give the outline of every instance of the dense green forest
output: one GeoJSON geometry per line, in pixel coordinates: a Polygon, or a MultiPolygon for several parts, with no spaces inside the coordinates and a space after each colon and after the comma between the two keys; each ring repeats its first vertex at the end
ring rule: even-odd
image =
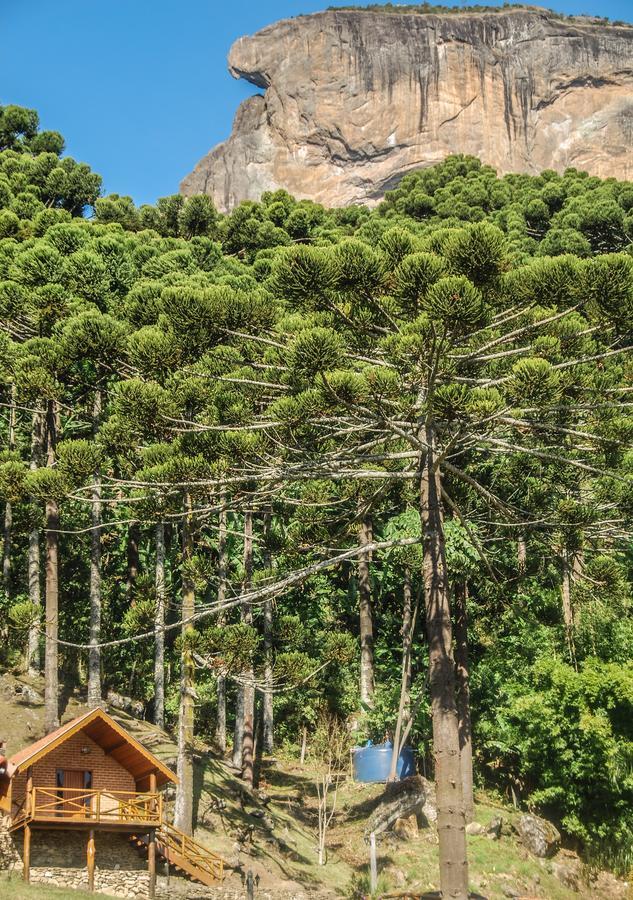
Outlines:
{"type": "Polygon", "coordinates": [[[146,716],[178,733],[180,786],[176,814],[182,829],[191,828],[191,754],[197,736],[231,752],[247,783],[258,777],[252,751],[299,744],[334,718],[355,725],[349,744],[389,734],[414,745],[425,773],[437,779],[442,886],[447,896],[464,896],[465,839],[474,782],[553,819],[588,859],[627,872],[633,861],[633,704],[630,523],[633,512],[633,184],[595,178],[575,170],[501,177],[475,159],[456,156],[406,176],[375,210],[358,206],[329,210],[276,190],[220,216],[207,197],[174,195],[137,209],[129,197],[101,196],[101,179],[86,165],[64,156],[61,135],[39,131],[36,113],[11,106],[0,109],[1,497],[4,509],[1,666],[45,674],[47,729],[57,726],[62,688],[80,687],[94,706],[111,690],[143,701],[146,716]]]}

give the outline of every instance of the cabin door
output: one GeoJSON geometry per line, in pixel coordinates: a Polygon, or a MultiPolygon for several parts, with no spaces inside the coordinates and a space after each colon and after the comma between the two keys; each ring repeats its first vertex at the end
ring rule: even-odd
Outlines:
{"type": "Polygon", "coordinates": [[[84,817],[88,814],[90,807],[90,797],[85,795],[92,788],[92,772],[83,770],[66,769],[57,771],[58,788],[62,788],[60,795],[61,800],[60,809],[61,813],[65,818],[84,817]]]}

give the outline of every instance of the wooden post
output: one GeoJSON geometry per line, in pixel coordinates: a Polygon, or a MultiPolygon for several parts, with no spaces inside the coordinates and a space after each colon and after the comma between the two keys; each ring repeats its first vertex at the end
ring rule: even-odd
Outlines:
{"type": "Polygon", "coordinates": [[[35,811],[33,801],[33,784],[32,769],[30,766],[27,771],[26,792],[26,797],[25,812],[27,817],[32,816],[35,811]]]}
{"type": "Polygon", "coordinates": [[[373,830],[370,835],[370,890],[373,897],[377,890],[377,869],[376,846],[376,838],[375,833],[373,830]]]}
{"type": "Polygon", "coordinates": [[[95,888],[95,833],[94,829],[90,829],[87,845],[87,862],[88,884],[88,890],[93,892],[95,888]]]}
{"type": "MultiPolygon", "coordinates": [[[[153,797],[150,801],[149,812],[152,819],[160,818],[160,804],[157,797],[153,797]]],[[[149,788],[150,794],[157,794],[156,785],[156,772],[151,772],[149,778],[149,788]]]]}
{"type": "Polygon", "coordinates": [[[30,883],[30,860],[31,838],[31,829],[29,824],[25,824],[24,829],[23,861],[23,878],[26,883],[30,883]]]}
{"type": "Polygon", "coordinates": [[[155,897],[156,875],[156,833],[154,827],[149,831],[148,854],[149,890],[148,895],[151,900],[155,897]]]}

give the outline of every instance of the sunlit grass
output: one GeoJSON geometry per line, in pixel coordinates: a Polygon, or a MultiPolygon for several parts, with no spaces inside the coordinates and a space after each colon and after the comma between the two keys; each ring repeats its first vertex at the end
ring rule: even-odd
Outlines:
{"type": "MultiPolygon", "coordinates": [[[[0,872],[0,897],[4,900],[86,900],[90,897],[94,900],[95,894],[73,889],[57,888],[34,884],[29,886],[23,882],[19,875],[15,874],[10,877],[0,872]]],[[[98,897],[106,899],[110,896],[99,893],[98,897]]]]}

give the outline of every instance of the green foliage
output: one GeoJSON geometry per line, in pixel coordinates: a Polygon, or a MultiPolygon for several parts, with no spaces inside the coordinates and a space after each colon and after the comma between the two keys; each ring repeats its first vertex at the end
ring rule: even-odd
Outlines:
{"type": "Polygon", "coordinates": [[[446,330],[455,334],[466,333],[477,328],[487,320],[488,312],[480,291],[464,276],[449,276],[440,279],[430,288],[424,302],[423,307],[433,321],[440,323],[446,330]]]}
{"type": "MultiPolygon", "coordinates": [[[[22,666],[27,633],[36,611],[25,598],[28,544],[48,500],[60,503],[60,637],[82,643],[88,637],[95,478],[99,474],[104,528],[100,532],[103,640],[129,639],[102,653],[106,684],[149,701],[153,688],[153,643],[138,638],[153,631],[159,595],[155,583],[156,524],[163,523],[166,542],[165,671],[178,673],[182,657],[194,668],[198,734],[213,734],[217,675],[226,677],[230,700],[236,679],[251,669],[258,683],[272,664],[276,739],[295,744],[305,725],[316,731],[312,751],[327,762],[332,735],[348,737],[345,718],[359,715],[358,569],[355,556],[305,575],[305,567],[357,547],[359,506],[367,505],[376,541],[395,544],[373,554],[370,567],[374,614],[375,703],[362,725],[375,739],[392,730],[400,697],[404,582],[420,605],[413,637],[412,696],[417,710],[410,737],[423,757],[431,743],[423,594],[419,475],[429,429],[436,443],[449,588],[467,582],[476,777],[548,813],[596,859],[623,866],[631,853],[631,517],[633,513],[633,419],[627,407],[631,383],[633,187],[577,172],[503,176],[471,157],[459,156],[406,175],[375,210],[358,207],[330,210],[277,190],[220,215],[208,197],[174,195],[138,209],[129,196],[100,196],[100,179],[85,165],[63,156],[58,134],[38,131],[34,112],[6,106],[0,109],[0,390],[3,405],[0,498],[12,505],[11,573],[0,603],[10,634],[2,662],[22,666]],[[263,605],[241,608],[240,593],[276,582],[272,635],[263,640],[263,605]],[[182,587],[194,591],[196,612],[209,612],[219,594],[226,597],[221,618],[204,617],[179,634],[182,587]],[[244,564],[244,510],[254,510],[253,572],[244,564]],[[560,595],[564,574],[570,578],[573,624],[565,626],[560,595]],[[183,552],[183,511],[191,501],[191,551],[183,552]],[[41,446],[38,429],[44,412],[55,439],[41,446]],[[139,574],[133,578],[133,544],[131,532],[138,529],[139,574]],[[218,510],[227,511],[225,540],[218,538],[218,510]]],[[[81,687],[84,655],[60,646],[63,671],[81,687]]],[[[179,693],[174,674],[166,692],[168,725],[178,717],[179,693]]]]}
{"type": "Polygon", "coordinates": [[[566,832],[583,841],[595,861],[626,859],[631,847],[633,782],[631,773],[633,690],[630,668],[589,659],[578,672],[558,660],[544,658],[537,661],[532,670],[531,688],[511,686],[511,699],[503,715],[495,721],[495,740],[511,748],[512,771],[530,793],[532,803],[550,810],[556,809],[566,832]],[[606,819],[603,814],[604,809],[611,811],[606,819]]]}
{"type": "Polygon", "coordinates": [[[67,480],[61,472],[55,469],[47,468],[41,468],[28,473],[25,478],[25,489],[28,494],[42,501],[53,500],[58,502],[63,500],[68,492],[69,488],[69,484],[67,480]]]}
{"type": "Polygon", "coordinates": [[[29,601],[20,601],[11,606],[8,614],[11,627],[15,629],[23,637],[27,635],[30,628],[34,623],[39,621],[40,611],[39,607],[29,601]]]}

